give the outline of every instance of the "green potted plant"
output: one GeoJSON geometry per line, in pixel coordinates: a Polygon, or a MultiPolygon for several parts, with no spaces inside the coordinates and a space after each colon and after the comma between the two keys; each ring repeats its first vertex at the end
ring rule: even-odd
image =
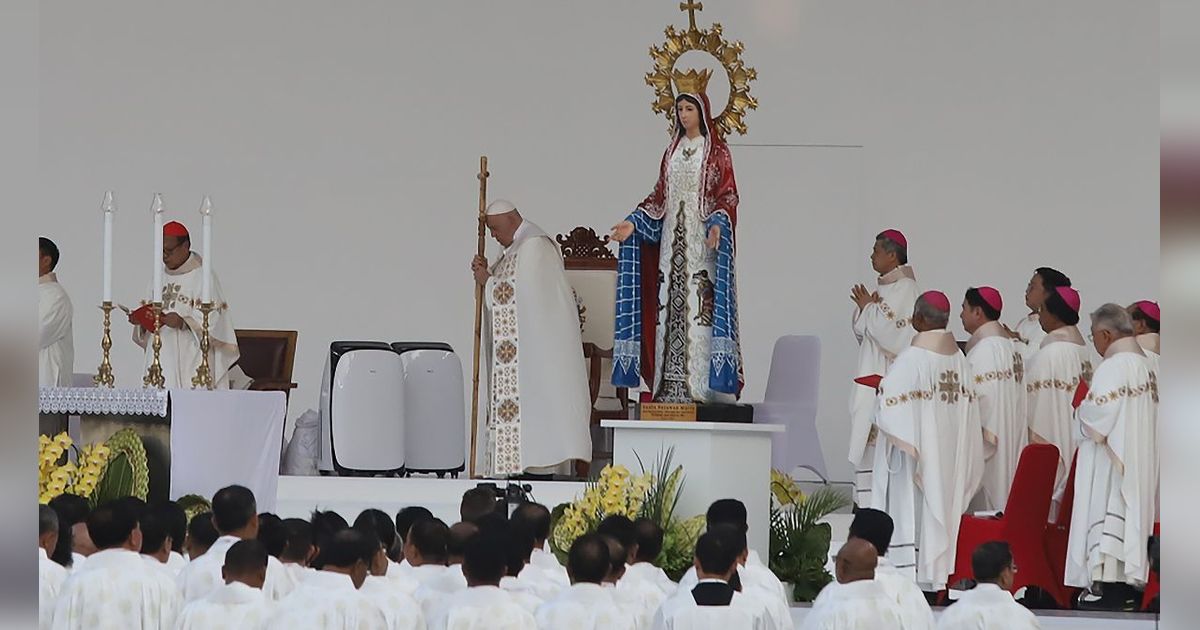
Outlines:
{"type": "Polygon", "coordinates": [[[849,505],[849,498],[827,485],[806,496],[790,476],[777,470],[771,470],[772,502],[770,518],[769,567],[781,581],[791,584],[793,601],[812,601],[833,578],[825,568],[831,541],[831,528],[829,524],[820,522],[826,516],[849,505]]]}

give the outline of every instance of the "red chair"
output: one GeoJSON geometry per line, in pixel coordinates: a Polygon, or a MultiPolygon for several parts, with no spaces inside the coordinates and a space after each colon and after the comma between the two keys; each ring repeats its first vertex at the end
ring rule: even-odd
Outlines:
{"type": "MultiPolygon", "coordinates": [[[[1140,609],[1144,611],[1148,609],[1153,599],[1159,594],[1160,588],[1159,573],[1151,569],[1143,597],[1140,609]]],[[[1160,523],[1156,522],[1153,528],[1153,535],[1157,537],[1160,536],[1160,523]]]]}
{"type": "Polygon", "coordinates": [[[1055,520],[1046,527],[1044,545],[1045,552],[1055,579],[1056,590],[1048,589],[1062,608],[1072,608],[1081,589],[1065,586],[1065,567],[1068,550],[1070,525],[1072,518],[1077,456],[1072,459],[1059,513],[1055,520]]]}
{"type": "Polygon", "coordinates": [[[1047,558],[1043,542],[1052,496],[1058,456],[1057,446],[1045,444],[1031,444],[1022,450],[1004,512],[998,517],[962,516],[956,550],[955,571],[948,579],[948,585],[972,578],[971,555],[980,544],[991,541],[1006,541],[1010,546],[1018,571],[1012,588],[1014,592],[1022,587],[1036,585],[1057,596],[1062,582],[1054,576],[1047,558]]]}

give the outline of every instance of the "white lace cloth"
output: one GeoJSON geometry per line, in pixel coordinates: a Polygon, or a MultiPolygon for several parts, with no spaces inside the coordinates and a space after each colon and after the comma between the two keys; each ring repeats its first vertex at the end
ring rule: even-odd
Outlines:
{"type": "Polygon", "coordinates": [[[168,404],[168,389],[151,389],[76,387],[41,387],[39,391],[39,413],[51,414],[106,415],[141,415],[166,417],[168,404]]]}

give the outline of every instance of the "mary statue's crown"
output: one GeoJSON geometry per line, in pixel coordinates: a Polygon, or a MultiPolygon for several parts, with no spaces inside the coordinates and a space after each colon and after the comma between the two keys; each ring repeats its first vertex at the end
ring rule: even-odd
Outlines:
{"type": "Polygon", "coordinates": [[[677,70],[672,72],[672,78],[676,88],[677,94],[696,94],[705,93],[708,82],[712,75],[712,71],[708,69],[704,69],[699,71],[693,69],[686,72],[681,72],[677,70]]]}

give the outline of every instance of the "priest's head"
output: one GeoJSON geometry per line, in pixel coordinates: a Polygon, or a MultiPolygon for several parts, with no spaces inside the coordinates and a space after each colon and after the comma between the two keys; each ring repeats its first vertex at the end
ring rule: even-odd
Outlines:
{"type": "Polygon", "coordinates": [[[349,527],[349,525],[341,515],[331,510],[322,511],[314,510],[311,515],[310,520],[311,531],[314,550],[310,563],[311,568],[320,569],[324,562],[323,553],[337,533],[349,527]]]}
{"type": "Polygon", "coordinates": [[[1096,350],[1103,357],[1110,345],[1117,340],[1133,336],[1134,332],[1132,319],[1126,309],[1117,304],[1109,303],[1103,305],[1091,314],[1091,338],[1096,350]]]}
{"type": "Polygon", "coordinates": [[[911,321],[913,329],[919,332],[934,330],[945,329],[949,321],[950,309],[950,303],[947,297],[939,291],[927,291],[917,298],[915,304],[911,321]]]}
{"type": "Polygon", "coordinates": [[[605,581],[610,571],[610,560],[608,544],[600,534],[590,533],[581,536],[574,541],[569,550],[566,569],[572,584],[580,583],[601,584],[605,581]]]}
{"type": "Polygon", "coordinates": [[[449,532],[444,522],[438,519],[426,519],[416,522],[409,530],[408,536],[404,542],[404,555],[408,563],[413,566],[432,565],[446,565],[447,544],[449,532]]]}
{"type": "Polygon", "coordinates": [[[60,255],[59,250],[55,243],[49,239],[44,237],[39,237],[39,277],[53,272],[58,263],[60,255]]]}
{"type": "Polygon", "coordinates": [[[200,557],[213,545],[219,536],[213,521],[211,512],[201,512],[194,516],[189,523],[184,548],[185,553],[192,559],[200,557]]]}
{"type": "Polygon", "coordinates": [[[258,537],[258,518],[256,502],[253,492],[245,487],[237,485],[231,485],[217,491],[212,500],[213,521],[220,535],[227,535],[245,539],[258,537]]]}
{"type": "Polygon", "coordinates": [[[387,556],[392,559],[393,551],[398,547],[395,525],[390,516],[381,510],[370,508],[362,511],[356,519],[353,526],[357,528],[369,530],[377,536],[387,556]]]}
{"type": "Polygon", "coordinates": [[[638,552],[636,531],[634,522],[624,515],[611,515],[604,518],[597,527],[597,533],[613,537],[623,546],[627,553],[625,562],[633,562],[638,552]]]}
{"type": "Polygon", "coordinates": [[[334,534],[327,545],[321,551],[324,561],[321,570],[348,575],[356,588],[361,588],[369,573],[370,567],[380,550],[378,541],[363,531],[350,528],[346,528],[334,534]]]}
{"type": "Polygon", "coordinates": [[[170,531],[170,524],[166,516],[161,509],[148,506],[141,511],[139,518],[139,527],[142,533],[142,542],[140,552],[144,555],[155,557],[160,561],[165,562],[171,550],[172,542],[170,531]]]}
{"type": "Polygon", "coordinates": [[[523,220],[515,205],[505,200],[498,200],[491,203],[485,211],[486,224],[492,237],[504,247],[512,245],[516,232],[523,220]]]}
{"type": "Polygon", "coordinates": [[[873,269],[881,276],[890,272],[898,267],[908,263],[907,248],[907,239],[899,230],[889,229],[880,233],[876,236],[870,259],[873,269]]]}
{"type": "Polygon", "coordinates": [[[242,540],[235,543],[227,550],[222,569],[222,578],[226,584],[238,582],[260,590],[265,582],[268,562],[268,553],[266,547],[260,542],[256,540],[242,540]]]}
{"type": "Polygon", "coordinates": [[[856,508],[849,530],[849,537],[867,541],[875,548],[878,556],[883,557],[887,553],[894,530],[894,522],[888,514],[880,510],[871,508],[856,508]]]}
{"type": "Polygon", "coordinates": [[[1081,303],[1079,293],[1070,286],[1059,286],[1049,291],[1040,311],[1040,323],[1043,330],[1048,333],[1066,326],[1073,326],[1078,324],[1080,318],[1079,314],[1081,303]]]}
{"type": "Polygon", "coordinates": [[[610,567],[604,582],[611,584],[617,584],[624,574],[626,569],[626,560],[628,556],[628,551],[626,546],[619,540],[611,535],[601,534],[601,537],[607,545],[610,567]]]}
{"type": "Polygon", "coordinates": [[[402,545],[412,525],[419,520],[434,518],[432,512],[423,506],[408,506],[399,510],[396,515],[395,524],[397,535],[399,539],[399,543],[402,545]]]}
{"type": "Polygon", "coordinates": [[[696,544],[694,564],[699,579],[716,579],[728,582],[732,577],[736,570],[740,553],[736,543],[729,534],[737,529],[724,525],[720,525],[710,529],[700,536],[696,544]]]}
{"type": "Polygon", "coordinates": [[[496,494],[492,486],[481,485],[464,492],[460,504],[460,520],[470,522],[477,522],[485,516],[496,512],[499,507],[496,494]]]}
{"type": "Polygon", "coordinates": [[[163,262],[168,269],[175,270],[185,263],[191,255],[190,244],[190,234],[182,223],[174,221],[165,224],[163,228],[163,262]]]}
{"type": "Polygon", "coordinates": [[[1027,285],[1025,297],[1026,306],[1033,312],[1040,311],[1046,299],[1055,288],[1062,286],[1071,286],[1071,281],[1064,273],[1049,267],[1038,267],[1027,285]]]}
{"type": "Polygon", "coordinates": [[[1127,310],[1129,311],[1133,322],[1135,334],[1140,335],[1160,332],[1160,319],[1161,315],[1158,303],[1147,300],[1141,300],[1129,306],[1127,310]]]}
{"type": "Polygon", "coordinates": [[[842,584],[846,584],[857,581],[874,579],[878,559],[878,555],[874,546],[865,540],[854,538],[850,538],[841,548],[835,556],[835,571],[837,581],[842,584]]]}
{"type": "Polygon", "coordinates": [[[1008,543],[1001,541],[991,541],[980,544],[972,554],[971,561],[974,577],[977,582],[995,584],[1005,591],[1011,590],[1017,569],[1008,543]]]}
{"type": "Polygon", "coordinates": [[[367,538],[374,549],[374,553],[370,557],[368,564],[368,575],[379,576],[386,576],[389,567],[389,563],[385,547],[372,527],[363,525],[356,525],[351,528],[359,532],[367,538]]]}
{"type": "Polygon", "coordinates": [[[663,529],[654,521],[645,517],[637,519],[634,523],[636,539],[636,553],[634,559],[634,563],[646,562],[651,563],[655,561],[661,552],[663,546],[664,536],[663,529]]]}
{"type": "Polygon", "coordinates": [[[273,513],[264,512],[258,515],[259,526],[256,538],[266,547],[268,555],[278,558],[282,553],[287,543],[287,534],[286,529],[281,518],[273,513]]]}
{"type": "Polygon", "coordinates": [[[53,553],[57,545],[59,536],[59,521],[58,516],[54,509],[47,505],[39,505],[39,547],[45,550],[48,556],[53,553]]]}
{"type": "Polygon", "coordinates": [[[469,522],[459,522],[450,527],[447,542],[447,565],[461,565],[464,559],[466,546],[480,533],[478,526],[469,522]]]}
{"type": "Polygon", "coordinates": [[[1002,300],[999,292],[992,287],[985,286],[974,288],[969,288],[965,295],[960,318],[967,333],[974,333],[978,328],[991,321],[995,321],[1000,319],[1002,307],[1002,300]]]}
{"type": "Polygon", "coordinates": [[[282,521],[286,534],[286,543],[279,557],[280,562],[297,564],[301,566],[307,566],[311,560],[314,552],[311,524],[307,520],[296,518],[289,518],[282,521]]]}
{"type": "Polygon", "coordinates": [[[138,552],[141,547],[142,538],[136,508],[128,502],[115,499],[98,507],[87,516],[87,529],[91,539],[99,551],[119,548],[138,552]]]}
{"type": "Polygon", "coordinates": [[[510,519],[513,523],[528,528],[534,537],[535,547],[542,548],[549,537],[551,524],[551,511],[545,506],[531,501],[527,501],[518,505],[511,514],[510,519]]]}
{"type": "Polygon", "coordinates": [[[506,571],[506,561],[504,547],[506,540],[502,533],[496,532],[486,532],[474,537],[468,544],[465,550],[462,568],[469,586],[498,586],[506,571]]]}
{"type": "Polygon", "coordinates": [[[739,500],[728,498],[714,501],[709,507],[706,513],[706,526],[711,529],[714,525],[727,524],[748,531],[748,514],[745,504],[739,500]]]}

